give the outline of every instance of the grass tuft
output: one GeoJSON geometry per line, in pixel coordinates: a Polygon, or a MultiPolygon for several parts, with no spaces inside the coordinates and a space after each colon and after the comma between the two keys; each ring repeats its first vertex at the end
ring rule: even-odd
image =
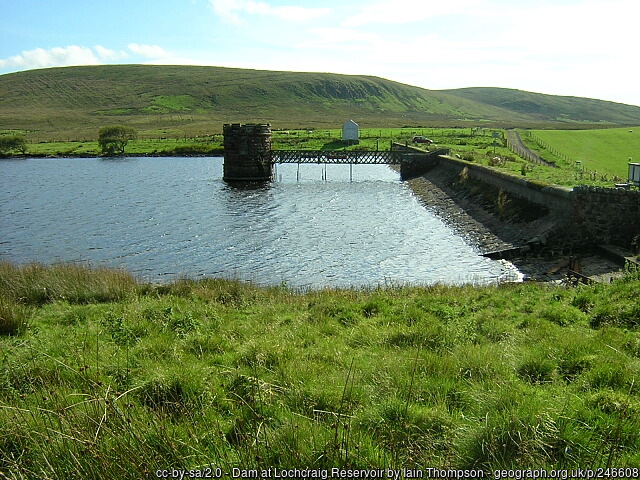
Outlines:
{"type": "Polygon", "coordinates": [[[38,263],[33,263],[20,266],[15,266],[6,262],[0,262],[0,289],[2,296],[27,305],[39,306],[56,301],[66,301],[73,304],[82,304],[100,302],[120,301],[135,293],[137,284],[132,276],[124,271],[104,268],[90,268],[86,265],[70,264],[57,264],[48,267],[38,263]]]}
{"type": "Polygon", "coordinates": [[[0,297],[0,336],[17,336],[22,334],[27,330],[31,309],[28,307],[0,297]]]}

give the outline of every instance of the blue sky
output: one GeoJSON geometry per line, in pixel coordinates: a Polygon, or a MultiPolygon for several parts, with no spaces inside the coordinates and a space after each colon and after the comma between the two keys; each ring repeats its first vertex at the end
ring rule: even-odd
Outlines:
{"type": "Polygon", "coordinates": [[[597,98],[640,106],[638,71],[640,2],[636,0],[336,0],[315,1],[273,0],[0,0],[0,74],[50,66],[131,63],[210,65],[260,69],[373,75],[430,89],[482,86],[513,88],[543,93],[597,98]]]}

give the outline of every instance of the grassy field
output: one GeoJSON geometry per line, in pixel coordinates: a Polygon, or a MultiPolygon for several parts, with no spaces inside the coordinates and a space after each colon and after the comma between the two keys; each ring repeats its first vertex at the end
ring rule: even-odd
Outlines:
{"type": "Polygon", "coordinates": [[[619,128],[592,130],[573,130],[569,131],[557,130],[538,130],[532,131],[535,146],[546,154],[560,159],[576,168],[599,177],[606,175],[610,178],[617,176],[627,180],[629,161],[640,162],[640,127],[632,127],[628,128],[619,128]],[[576,167],[576,161],[580,163],[576,167]]]}
{"type": "Polygon", "coordinates": [[[640,465],[640,310],[636,302],[640,276],[634,272],[613,283],[573,288],[535,284],[510,284],[482,288],[433,286],[295,292],[283,286],[267,288],[229,280],[180,281],[164,286],[141,284],[125,272],[71,265],[43,266],[34,264],[18,267],[4,263],[0,267],[0,477],[12,479],[152,478],[160,469],[220,469],[220,475],[238,468],[479,468],[488,473],[497,468],[615,468],[617,477],[632,477],[640,465]]]}
{"type": "MultiPolygon", "coordinates": [[[[341,140],[341,129],[308,129],[274,130],[272,137],[272,149],[335,150],[340,149],[389,150],[392,142],[410,143],[414,135],[426,135],[443,141],[458,144],[460,137],[470,137],[471,128],[414,128],[387,128],[361,129],[359,145],[345,146],[341,140]]],[[[211,153],[221,155],[223,147],[223,137],[221,131],[195,137],[168,137],[146,133],[139,135],[137,139],[128,143],[125,153],[134,155],[139,154],[172,154],[177,155],[186,154],[211,153]]],[[[96,156],[101,154],[97,139],[83,141],[33,142],[28,145],[28,154],[39,156],[96,156]]]]}
{"type": "MultiPolygon", "coordinates": [[[[202,154],[215,155],[223,155],[222,134],[219,135],[212,135],[195,138],[140,138],[130,141],[124,150],[127,155],[173,155],[177,156],[202,154]]],[[[32,143],[28,145],[28,151],[27,155],[38,156],[63,157],[67,156],[82,157],[95,157],[101,154],[100,147],[96,139],[78,142],[66,141],[32,143]]]]}

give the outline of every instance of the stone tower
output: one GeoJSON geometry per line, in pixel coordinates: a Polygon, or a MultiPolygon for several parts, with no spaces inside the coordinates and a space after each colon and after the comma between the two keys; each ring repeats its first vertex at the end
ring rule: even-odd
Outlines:
{"type": "Polygon", "coordinates": [[[271,150],[271,131],[270,124],[225,124],[223,128],[224,138],[224,153],[223,180],[230,182],[244,182],[267,181],[272,179],[273,170],[268,154],[271,150]]]}

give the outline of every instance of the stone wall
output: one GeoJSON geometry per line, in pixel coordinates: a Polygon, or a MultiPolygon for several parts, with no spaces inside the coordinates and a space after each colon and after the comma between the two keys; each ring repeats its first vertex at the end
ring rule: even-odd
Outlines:
{"type": "Polygon", "coordinates": [[[542,205],[555,212],[566,212],[572,193],[572,189],[558,186],[547,186],[523,177],[519,177],[481,165],[452,157],[440,156],[440,166],[461,172],[466,168],[466,175],[481,181],[536,204],[542,205]]]}
{"type": "Polygon", "coordinates": [[[439,163],[440,156],[449,154],[449,149],[442,149],[431,152],[425,152],[424,150],[394,142],[391,147],[392,151],[397,151],[407,153],[403,157],[400,167],[400,171],[402,180],[406,180],[420,176],[427,172],[439,163]]]}
{"type": "Polygon", "coordinates": [[[446,155],[440,155],[433,168],[444,168],[492,186],[530,202],[533,209],[538,205],[548,208],[555,225],[545,234],[544,242],[553,245],[567,246],[573,248],[586,248],[600,244],[611,244],[629,248],[632,244],[637,245],[640,240],[640,191],[617,188],[606,188],[579,186],[572,189],[558,186],[547,186],[525,178],[512,175],[446,155]]]}
{"type": "Polygon", "coordinates": [[[571,218],[566,231],[557,234],[567,243],[590,244],[612,244],[627,247],[633,244],[637,244],[640,233],[640,191],[620,188],[606,188],[579,186],[573,189],[571,218]]]}

